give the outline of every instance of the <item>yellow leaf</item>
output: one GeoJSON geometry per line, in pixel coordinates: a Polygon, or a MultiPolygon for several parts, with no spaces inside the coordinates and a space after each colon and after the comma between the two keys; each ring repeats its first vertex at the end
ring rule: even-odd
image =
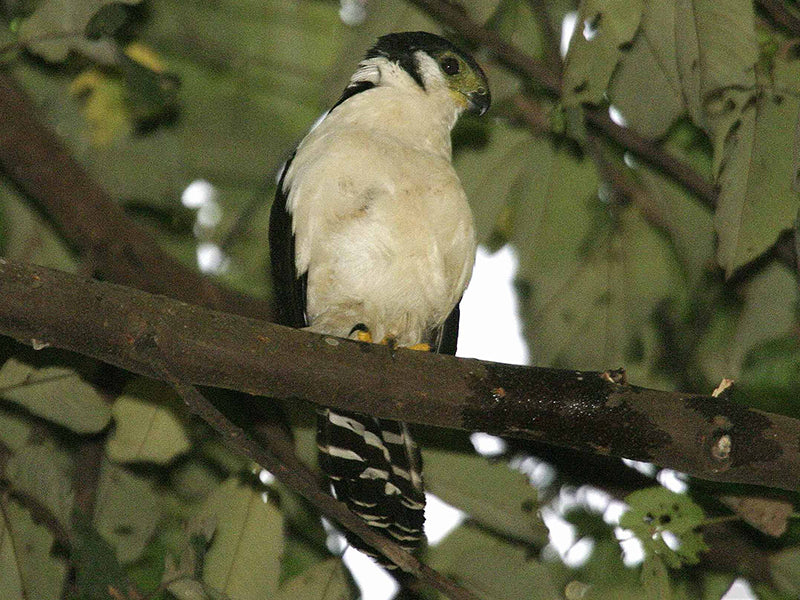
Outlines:
{"type": "Polygon", "coordinates": [[[87,122],[91,143],[95,146],[107,146],[130,130],[131,126],[131,114],[125,102],[125,93],[124,84],[120,78],[105,74],[96,69],[90,69],[77,76],[70,86],[70,94],[84,98],[83,115],[87,122]]]}

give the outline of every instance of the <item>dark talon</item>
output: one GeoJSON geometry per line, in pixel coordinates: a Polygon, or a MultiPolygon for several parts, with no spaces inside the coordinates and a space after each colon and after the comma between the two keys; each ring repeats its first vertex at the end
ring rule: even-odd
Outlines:
{"type": "Polygon", "coordinates": [[[363,323],[357,323],[357,324],[353,326],[348,335],[348,337],[352,336],[355,332],[360,332],[369,333],[369,328],[363,323]]]}

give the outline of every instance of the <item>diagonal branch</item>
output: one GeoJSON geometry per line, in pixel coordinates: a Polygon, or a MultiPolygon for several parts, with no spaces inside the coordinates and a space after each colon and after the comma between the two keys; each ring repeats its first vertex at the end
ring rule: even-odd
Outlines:
{"type": "Polygon", "coordinates": [[[206,309],[121,286],[82,279],[67,273],[0,260],[0,333],[29,344],[42,343],[84,354],[139,374],[163,379],[151,361],[142,359],[142,348],[159,347],[175,376],[185,383],[214,386],[274,397],[294,397],[339,409],[432,426],[479,431],[545,442],[587,452],[653,462],[709,480],[748,483],[795,491],[800,483],[800,420],[740,406],[722,398],[645,389],[626,384],[616,372],[601,373],[516,366],[430,354],[322,336],[206,309]]]}
{"type": "Polygon", "coordinates": [[[757,4],[761,6],[775,23],[787,29],[793,36],[800,37],[800,18],[796,13],[789,9],[784,0],[757,0],[757,4]]]}
{"type": "Polygon", "coordinates": [[[527,76],[547,92],[554,95],[560,95],[561,87],[561,80],[559,75],[555,73],[542,61],[530,56],[513,45],[505,41],[496,33],[471,20],[463,7],[447,0],[411,0],[411,4],[416,4],[435,18],[462,37],[476,45],[481,45],[492,51],[498,61],[512,69],[527,76]]]}
{"type": "Polygon", "coordinates": [[[0,71],[0,167],[46,214],[69,245],[73,247],[96,276],[157,293],[168,293],[184,301],[261,318],[270,318],[271,312],[268,304],[230,290],[176,261],[159,248],[152,236],[126,216],[120,206],[87,174],[85,170],[67,151],[56,135],[40,121],[30,100],[5,72],[0,71]]]}
{"type": "Polygon", "coordinates": [[[271,472],[279,481],[308,500],[320,513],[337,522],[383,554],[404,571],[443,593],[452,600],[477,600],[474,595],[426,565],[366,524],[364,520],[350,511],[345,504],[336,500],[321,490],[309,468],[299,461],[292,451],[277,453],[269,446],[261,446],[248,437],[245,431],[234,424],[193,386],[182,381],[168,367],[160,346],[141,348],[143,352],[142,358],[152,364],[155,369],[161,373],[161,378],[174,387],[191,410],[215,429],[232,449],[252,460],[271,472]]]}

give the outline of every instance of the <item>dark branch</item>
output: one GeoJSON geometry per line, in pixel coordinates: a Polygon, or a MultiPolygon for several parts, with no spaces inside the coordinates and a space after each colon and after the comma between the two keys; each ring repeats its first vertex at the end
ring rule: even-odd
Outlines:
{"type": "Polygon", "coordinates": [[[794,491],[800,482],[800,420],[751,409],[711,396],[657,391],[619,383],[614,374],[514,366],[359,343],[305,332],[206,309],[120,286],[83,279],[62,272],[0,260],[0,333],[29,344],[38,342],[84,354],[128,370],[155,378],[164,378],[143,355],[142,348],[159,347],[176,378],[188,383],[221,387],[274,397],[295,397],[331,407],[432,426],[479,431],[545,442],[588,452],[648,461],[710,480],[757,484],[794,491]]]}
{"type": "Polygon", "coordinates": [[[586,121],[593,127],[602,132],[616,143],[635,154],[641,160],[669,176],[700,199],[710,208],[714,208],[717,198],[717,190],[715,186],[704,178],[687,164],[663,150],[660,145],[637,134],[634,130],[620,126],[612,121],[606,110],[586,107],[586,121]]]}
{"type": "Polygon", "coordinates": [[[793,35],[800,38],[800,17],[788,8],[784,0],[758,0],[757,4],[761,6],[775,23],[783,27],[793,35]]]}
{"type": "Polygon", "coordinates": [[[0,72],[0,166],[16,185],[37,203],[54,224],[67,243],[74,248],[93,274],[100,278],[119,282],[156,293],[167,293],[187,302],[260,318],[271,318],[269,304],[232,291],[182,265],[161,250],[155,241],[146,231],[130,220],[104,190],[90,178],[83,168],[66,150],[55,134],[41,122],[30,101],[17,87],[7,74],[0,72]]]}

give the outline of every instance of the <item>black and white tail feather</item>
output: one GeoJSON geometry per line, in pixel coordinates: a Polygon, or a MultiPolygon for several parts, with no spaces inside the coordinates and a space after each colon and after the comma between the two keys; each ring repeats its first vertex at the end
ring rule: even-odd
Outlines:
{"type": "MultiPolygon", "coordinates": [[[[345,502],[350,510],[362,517],[371,526],[378,529],[410,553],[425,543],[424,524],[425,497],[422,470],[422,456],[405,423],[325,408],[318,411],[317,424],[317,441],[320,467],[329,479],[337,498],[345,502]]],[[[455,355],[459,324],[459,306],[457,305],[437,333],[431,348],[438,353],[455,355]]],[[[388,569],[396,569],[394,565],[355,536],[347,535],[348,542],[375,559],[388,569]]]]}
{"type": "MultiPolygon", "coordinates": [[[[422,478],[421,453],[404,423],[379,419],[347,412],[323,409],[318,412],[318,445],[320,466],[330,480],[336,496],[371,526],[379,530],[409,552],[415,549],[425,540],[423,532],[425,500],[422,478]]],[[[394,567],[356,537],[348,535],[348,542],[382,562],[389,568],[394,567]]]]}

